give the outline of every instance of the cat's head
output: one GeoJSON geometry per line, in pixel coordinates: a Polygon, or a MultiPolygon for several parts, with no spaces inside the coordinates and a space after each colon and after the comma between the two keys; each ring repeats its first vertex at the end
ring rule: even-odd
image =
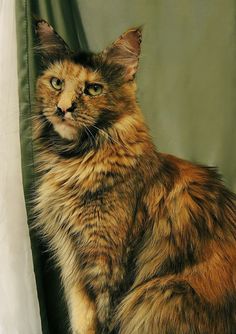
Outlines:
{"type": "Polygon", "coordinates": [[[100,53],[96,54],[80,52],[72,52],[63,40],[46,21],[42,20],[37,22],[36,29],[39,41],[37,49],[43,60],[45,65],[45,69],[38,79],[37,84],[37,98],[41,115],[44,121],[50,125],[54,132],[62,138],[69,141],[76,141],[82,132],[93,135],[98,132],[98,129],[105,131],[115,123],[121,119],[135,112],[135,89],[134,78],[137,70],[140,51],[141,35],[141,30],[137,28],[130,29],[122,35],[110,46],[100,53]]]}

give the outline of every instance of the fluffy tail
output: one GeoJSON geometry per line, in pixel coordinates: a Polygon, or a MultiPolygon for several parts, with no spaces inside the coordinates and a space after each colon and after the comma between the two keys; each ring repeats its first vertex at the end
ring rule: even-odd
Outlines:
{"type": "Polygon", "coordinates": [[[119,325],[119,334],[212,334],[231,334],[236,333],[236,328],[233,307],[229,303],[222,306],[216,305],[209,305],[209,303],[201,301],[195,292],[187,282],[168,279],[153,279],[136,287],[128,294],[118,307],[117,316],[117,322],[119,325]]]}

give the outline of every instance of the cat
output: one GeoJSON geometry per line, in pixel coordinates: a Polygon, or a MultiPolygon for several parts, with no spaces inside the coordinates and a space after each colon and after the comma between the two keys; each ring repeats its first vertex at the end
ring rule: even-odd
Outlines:
{"type": "Polygon", "coordinates": [[[135,77],[138,66],[142,34],[140,28],[130,29],[99,54],[72,52],[63,40],[45,20],[39,20],[36,24],[36,31],[39,43],[36,48],[45,66],[37,81],[36,90],[37,106],[34,117],[34,136],[37,153],[38,183],[36,192],[35,209],[36,225],[54,253],[61,271],[61,276],[69,311],[71,331],[75,334],[117,333],[124,334],[236,334],[236,196],[224,186],[215,168],[198,165],[157,151],[152,141],[137,102],[135,77]]]}

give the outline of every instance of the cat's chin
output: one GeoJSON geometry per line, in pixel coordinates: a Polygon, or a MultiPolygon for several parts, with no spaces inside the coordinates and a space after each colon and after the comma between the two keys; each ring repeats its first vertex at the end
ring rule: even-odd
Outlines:
{"type": "Polygon", "coordinates": [[[53,125],[55,131],[59,134],[61,138],[66,139],[72,141],[76,140],[78,136],[78,129],[77,129],[73,126],[65,122],[61,122],[63,123],[57,123],[53,125]]]}

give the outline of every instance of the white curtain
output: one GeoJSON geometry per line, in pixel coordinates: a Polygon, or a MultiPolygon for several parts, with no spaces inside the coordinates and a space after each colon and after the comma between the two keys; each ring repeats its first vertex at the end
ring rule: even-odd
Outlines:
{"type": "Polygon", "coordinates": [[[15,21],[15,0],[0,0],[0,116],[0,334],[38,334],[42,333],[33,267],[28,228],[24,202],[21,173],[19,131],[19,116],[17,82],[16,26],[15,21]]]}

